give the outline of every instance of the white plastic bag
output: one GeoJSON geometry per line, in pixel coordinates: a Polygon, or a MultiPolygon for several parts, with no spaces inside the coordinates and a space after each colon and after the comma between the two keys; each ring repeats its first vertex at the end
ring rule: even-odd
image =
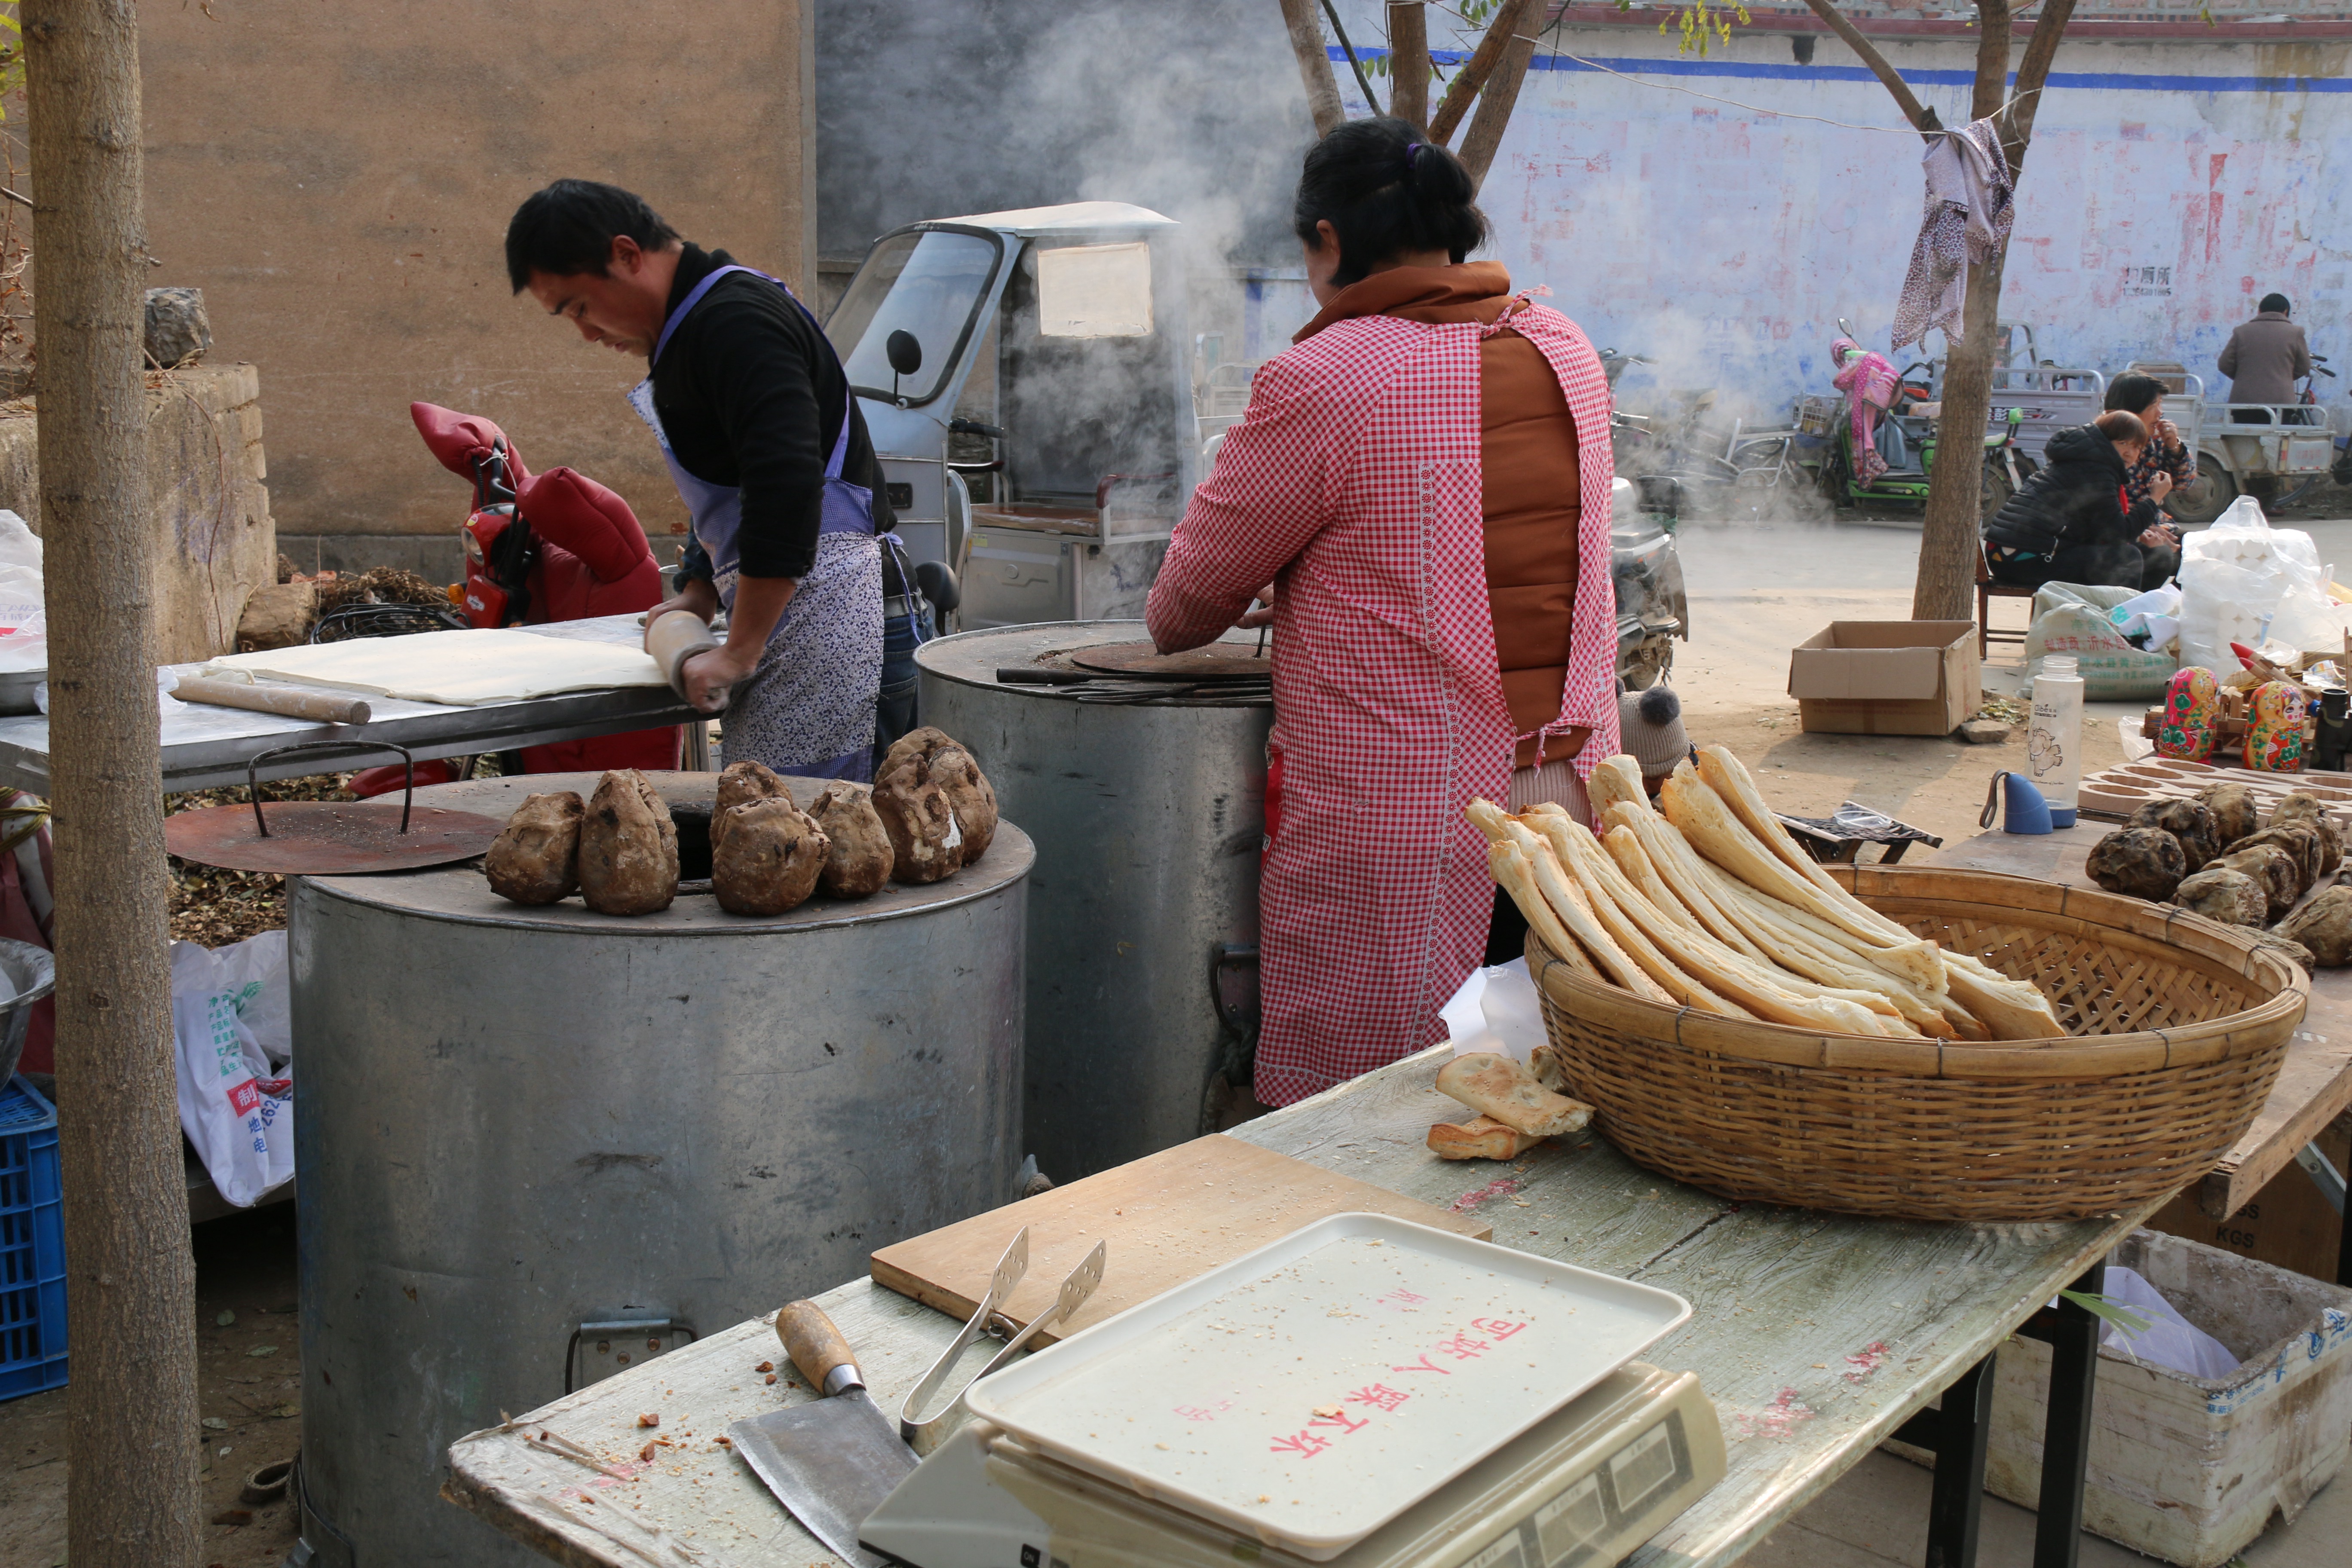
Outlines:
{"type": "Polygon", "coordinates": [[[0,670],[15,672],[42,669],[47,668],[45,592],[42,567],[42,542],[17,513],[0,508],[0,670]]]}
{"type": "Polygon", "coordinates": [[[2346,613],[2333,605],[2325,590],[2332,570],[2320,563],[2312,536],[2301,531],[2273,529],[2254,499],[2241,496],[2210,529],[2186,537],[2178,580],[2184,595],[2180,616],[2180,666],[2202,666],[2223,677],[2242,668],[2228,646],[2234,641],[2253,647],[2273,639],[2299,650],[2341,647],[2347,624],[2346,613]]]}
{"type": "Polygon", "coordinates": [[[2239,1367],[2239,1359],[2222,1343],[2188,1321],[2148,1280],[2129,1268],[2111,1264],[2105,1270],[2102,1294],[2111,1301],[2150,1321],[2147,1329],[2132,1334],[2113,1322],[2102,1323],[2101,1344],[2138,1360],[2200,1379],[2217,1379],[2228,1376],[2239,1367]]]}
{"type": "Polygon", "coordinates": [[[2175,643],[2179,630],[2182,592],[2176,583],[2169,582],[2132,597],[2110,608],[2109,618],[2126,640],[2146,635],[2145,649],[2160,652],[2175,643]]]}
{"type": "Polygon", "coordinates": [[[224,1198],[236,1206],[248,1207],[294,1175],[290,1024],[286,933],[277,930],[215,951],[190,942],[173,943],[172,984],[179,1105],[184,1130],[224,1198]]]}
{"type": "Polygon", "coordinates": [[[1484,1052],[1508,1056],[1525,1066],[1534,1047],[1547,1040],[1538,995],[1523,957],[1503,965],[1475,970],[1440,1013],[1448,1026],[1455,1056],[1484,1052]]]}

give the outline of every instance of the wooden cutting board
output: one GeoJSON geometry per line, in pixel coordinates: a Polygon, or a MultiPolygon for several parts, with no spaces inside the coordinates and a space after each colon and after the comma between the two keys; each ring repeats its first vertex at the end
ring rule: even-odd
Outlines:
{"type": "Polygon", "coordinates": [[[1490,1226],[1221,1134],[1213,1134],[873,1253],[870,1276],[878,1284],[964,1320],[975,1310],[999,1257],[1023,1225],[1029,1226],[1029,1268],[1003,1314],[1022,1327],[1055,1304],[1062,1281],[1098,1241],[1108,1243],[1104,1278],[1096,1293],[1068,1323],[1041,1331],[1035,1343],[1051,1342],[1150,1299],[1329,1215],[1350,1212],[1376,1212],[1483,1240],[1491,1239],[1490,1226]]]}
{"type": "Polygon", "coordinates": [[[2201,789],[2219,783],[2242,784],[2253,791],[2263,820],[2288,793],[2305,793],[2319,797],[2340,834],[2352,833],[2352,774],[2315,772],[2285,773],[2214,765],[2152,756],[2112,767],[2082,779],[2077,804],[2082,810],[2123,817],[2147,801],[2194,797],[2201,789]]]}

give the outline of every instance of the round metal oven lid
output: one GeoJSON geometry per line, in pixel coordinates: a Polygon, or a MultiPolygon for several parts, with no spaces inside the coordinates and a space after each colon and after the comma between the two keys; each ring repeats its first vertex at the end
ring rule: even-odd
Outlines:
{"type": "Polygon", "coordinates": [[[295,875],[347,875],[425,868],[484,855],[501,829],[500,822],[467,811],[419,807],[409,813],[404,832],[402,803],[393,799],[379,800],[265,802],[264,833],[250,803],[193,809],[167,816],[164,826],[167,851],[183,860],[231,869],[295,875]]]}

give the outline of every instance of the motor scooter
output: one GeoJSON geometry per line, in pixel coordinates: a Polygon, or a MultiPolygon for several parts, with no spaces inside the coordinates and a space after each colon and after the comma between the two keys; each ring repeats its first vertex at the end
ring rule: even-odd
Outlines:
{"type": "MultiPolygon", "coordinates": [[[[1864,481],[1853,446],[1850,395],[1840,403],[1821,466],[1820,483],[1823,494],[1836,505],[1891,504],[1925,506],[1940,446],[1940,402],[1929,401],[1931,366],[1920,361],[1899,371],[1893,405],[1881,416],[1882,425],[1891,425],[1901,436],[1907,462],[1864,481]]],[[[2017,434],[2026,416],[2023,408],[2009,407],[1998,428],[1981,437],[1980,517],[1989,521],[2039,468],[2033,459],[2017,447],[2017,434]]],[[[1841,318],[1837,325],[1846,337],[1855,336],[1850,324],[1841,318]]]]}

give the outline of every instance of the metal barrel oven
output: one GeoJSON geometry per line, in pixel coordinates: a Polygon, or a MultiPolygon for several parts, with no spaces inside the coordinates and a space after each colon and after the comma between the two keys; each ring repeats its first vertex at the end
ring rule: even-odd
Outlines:
{"type": "Polygon", "coordinates": [[[996,672],[1075,648],[1144,638],[1139,621],[1082,621],[974,631],[935,640],[918,650],[921,718],[968,744],[995,787],[1003,812],[1034,836],[1040,865],[1030,888],[1024,1136],[1044,1171],[1059,1182],[1097,1172],[1199,1135],[1212,1078],[1233,1065],[1255,1031],[1257,904],[1270,699],[1205,695],[1111,700],[1080,688],[1003,683],[996,672]],[[1221,1017],[1221,985],[1232,1021],[1221,1017]]]}
{"type": "MultiPolygon", "coordinates": [[[[501,902],[470,865],[399,875],[294,879],[289,902],[293,1028],[301,1048],[297,1106],[303,1394],[301,1560],[335,1568],[537,1563],[538,1557],[437,1498],[450,1442],[646,1358],[865,1273],[871,1250],[1010,1201],[1018,1161],[1028,841],[1008,813],[984,858],[946,881],[847,903],[819,899],[774,920],[735,918],[689,890],[663,913],[634,919],[501,902]]],[[[684,872],[707,878],[713,774],[654,774],[677,815],[684,872]]],[[[561,774],[446,786],[419,797],[502,819],[529,791],[593,790],[597,774],[561,774]]],[[[804,802],[816,782],[791,781],[804,802]]]]}

